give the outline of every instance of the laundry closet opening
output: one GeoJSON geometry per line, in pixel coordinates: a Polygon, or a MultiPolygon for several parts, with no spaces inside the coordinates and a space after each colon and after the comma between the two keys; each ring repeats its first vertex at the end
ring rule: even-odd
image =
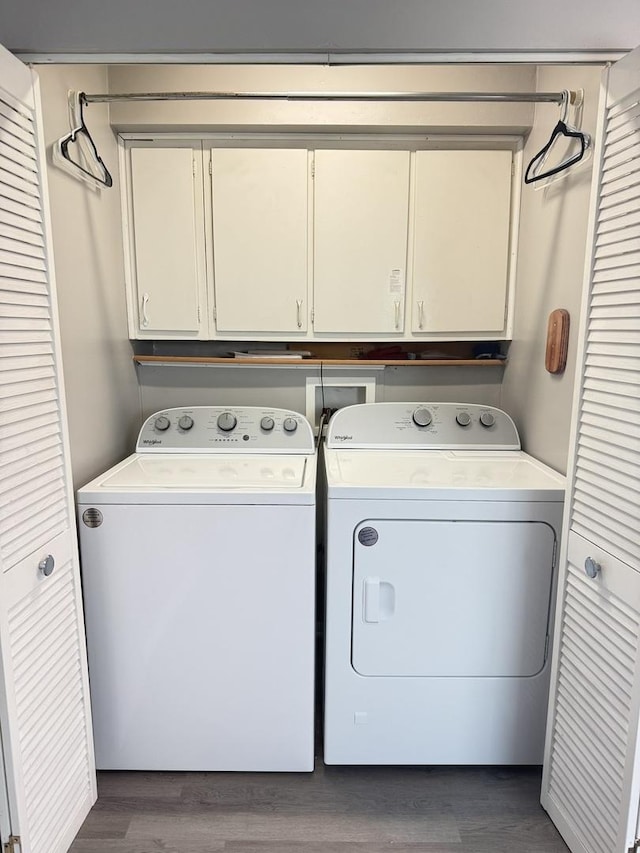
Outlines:
{"type": "MultiPolygon", "coordinates": [[[[577,318],[582,288],[592,164],[588,157],[541,191],[522,182],[527,165],[543,150],[562,112],[558,103],[389,102],[382,100],[314,102],[228,99],[218,102],[194,101],[86,103],[83,115],[112,184],[89,188],[52,162],[48,171],[73,482],[77,489],[131,453],[140,424],[150,418],[155,431],[168,426],[181,440],[197,406],[216,409],[215,428],[226,432],[241,407],[259,407],[258,435],[277,407],[299,424],[310,411],[312,421],[354,387],[357,403],[413,405],[401,418],[423,437],[435,404],[459,406],[451,429],[488,430],[487,415],[499,410],[514,416],[525,450],[562,473],[566,470],[577,339],[570,334],[566,372],[551,374],[545,369],[545,343],[549,313],[560,308],[577,318]],[[172,408],[182,412],[175,425],[167,415],[172,408]]],[[[47,146],[70,134],[69,92],[308,91],[555,92],[583,90],[582,107],[572,104],[566,121],[593,136],[601,68],[594,66],[484,65],[374,67],[66,65],[39,68],[47,146]]],[[[362,577],[368,615],[391,611],[390,580],[362,577]]],[[[570,141],[560,142],[558,161],[571,155],[570,141]]],[[[544,622],[543,593],[538,594],[538,623],[544,622]]],[[[543,549],[555,560],[552,540],[543,549]]]]}

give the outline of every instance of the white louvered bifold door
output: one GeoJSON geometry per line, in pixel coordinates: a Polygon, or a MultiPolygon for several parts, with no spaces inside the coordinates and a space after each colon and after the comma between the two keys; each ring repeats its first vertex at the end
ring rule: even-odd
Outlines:
{"type": "Polygon", "coordinates": [[[598,180],[592,207],[592,247],[582,324],[583,364],[574,410],[572,474],[565,532],[565,555],[560,580],[542,802],[574,853],[626,853],[636,842],[640,785],[639,721],[640,717],[640,50],[635,51],[613,66],[605,79],[606,103],[600,125],[597,155],[598,180]]]}
{"type": "Polygon", "coordinates": [[[21,839],[21,853],[65,853],[96,797],[87,671],[74,516],[69,468],[46,198],[36,90],[30,70],[0,48],[0,354],[0,718],[12,833],[21,839]],[[54,571],[47,575],[39,565],[50,557],[54,571]]]}

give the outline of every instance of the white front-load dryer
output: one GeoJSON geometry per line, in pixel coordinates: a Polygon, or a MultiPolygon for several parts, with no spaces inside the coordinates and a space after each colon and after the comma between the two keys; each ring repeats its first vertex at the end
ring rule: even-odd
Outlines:
{"type": "Polygon", "coordinates": [[[314,764],[315,506],[316,458],[311,426],[302,415],[281,409],[198,407],[161,411],[147,419],[141,430],[135,453],[81,489],[77,498],[97,768],[104,769],[159,770],[312,771],[314,764]]]}
{"type": "Polygon", "coordinates": [[[327,482],[326,623],[324,722],[324,760],[330,764],[534,764],[542,762],[549,678],[553,591],[564,498],[564,478],[521,451],[516,427],[506,413],[488,406],[441,403],[378,403],[342,408],[330,421],[324,456],[327,482]]]}

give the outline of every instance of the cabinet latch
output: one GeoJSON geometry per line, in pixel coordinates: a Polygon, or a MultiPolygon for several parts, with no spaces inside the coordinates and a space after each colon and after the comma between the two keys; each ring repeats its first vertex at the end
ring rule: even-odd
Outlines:
{"type": "Polygon", "coordinates": [[[4,853],[21,853],[22,849],[21,842],[21,838],[18,836],[14,836],[12,835],[4,845],[4,853]]]}

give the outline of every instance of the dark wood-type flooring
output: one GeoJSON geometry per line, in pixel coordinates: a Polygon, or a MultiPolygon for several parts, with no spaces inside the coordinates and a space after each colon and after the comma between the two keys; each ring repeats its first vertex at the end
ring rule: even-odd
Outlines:
{"type": "Polygon", "coordinates": [[[99,798],[71,848],[72,853],[323,853],[540,853],[567,853],[567,848],[539,803],[540,768],[488,768],[326,767],[319,760],[314,774],[179,773],[107,772],[99,773],[99,798]]]}

